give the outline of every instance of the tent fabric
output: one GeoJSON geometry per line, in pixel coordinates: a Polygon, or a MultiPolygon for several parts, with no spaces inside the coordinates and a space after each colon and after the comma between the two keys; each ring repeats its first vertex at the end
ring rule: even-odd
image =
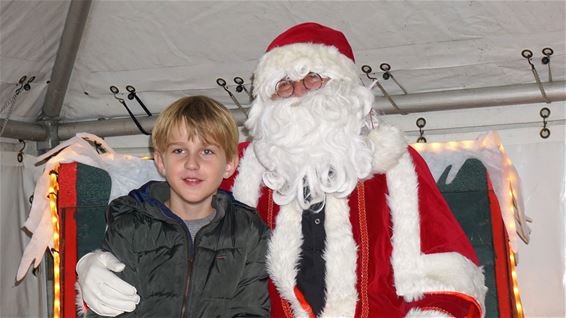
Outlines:
{"type": "Polygon", "coordinates": [[[20,229],[29,210],[29,198],[33,192],[35,170],[33,164],[35,157],[26,154],[22,163],[17,161],[17,152],[0,152],[0,180],[4,181],[0,183],[0,210],[2,214],[0,221],[0,249],[2,253],[0,265],[0,310],[0,317],[38,317],[46,315],[46,308],[45,267],[40,268],[36,275],[29,273],[28,278],[23,281],[17,282],[15,278],[19,261],[23,255],[23,250],[29,241],[28,235],[20,229]],[[9,183],[3,182],[10,179],[9,183]]]}
{"type": "MultiPolygon", "coordinates": [[[[389,94],[402,94],[401,89],[391,80],[384,80],[379,65],[388,62],[395,79],[411,94],[422,92],[457,91],[462,89],[536,83],[530,65],[521,55],[522,49],[531,49],[534,55],[531,61],[543,83],[565,81],[566,74],[566,1],[330,1],[114,1],[92,0],[76,61],[64,61],[73,67],[60,116],[62,123],[128,116],[125,110],[110,93],[109,85],[117,85],[119,94],[136,114],[144,114],[135,101],[127,98],[126,85],[134,85],[139,96],[155,115],[169,103],[183,95],[206,94],[235,109],[234,103],[216,81],[220,76],[226,80],[229,88],[245,107],[248,103],[247,95],[235,91],[234,76],[242,77],[249,90],[251,74],[269,42],[282,31],[297,23],[313,21],[341,30],[351,43],[359,67],[366,64],[373,68],[372,76],[377,77],[389,94]],[[542,64],[542,50],[545,46],[555,49],[549,65],[542,64]]],[[[535,221],[529,225],[533,232],[529,245],[517,244],[519,255],[518,271],[526,315],[532,317],[564,317],[566,276],[565,215],[565,102],[548,104],[530,104],[425,113],[428,125],[424,128],[429,141],[473,139],[479,133],[497,128],[522,180],[525,210],[535,221]],[[543,122],[538,114],[542,105],[553,110],[549,120],[550,138],[543,141],[538,135],[543,122]]],[[[7,118],[32,123],[41,119],[46,94],[55,72],[54,66],[69,9],[74,0],[27,1],[1,0],[0,5],[0,128],[7,118]],[[29,88],[15,97],[18,81],[23,75],[36,77],[29,88]],[[17,96],[12,108],[10,101],[17,96]]],[[[147,138],[110,137],[127,151],[149,154],[147,138]]],[[[382,121],[391,121],[412,136],[416,133],[415,119],[425,114],[381,116],[382,121]]],[[[10,190],[2,196],[2,221],[16,222],[14,218],[3,217],[15,207],[4,202],[4,198],[15,198],[12,179],[2,178],[2,187],[10,190]]],[[[4,255],[2,266],[21,252],[19,248],[4,255]]],[[[2,290],[2,302],[10,294],[24,287],[2,290]]],[[[16,307],[0,303],[0,316],[16,307]]],[[[367,85],[372,84],[360,70],[361,81],[367,85]]],[[[16,141],[0,137],[0,146],[16,141]]],[[[21,222],[9,227],[21,228],[21,222]]],[[[374,88],[377,97],[383,94],[374,88]]],[[[25,282],[36,277],[29,275],[25,282]]]]}
{"type": "MultiPolygon", "coordinates": [[[[221,76],[243,105],[249,102],[244,93],[237,93],[232,79],[236,76],[243,78],[249,88],[250,77],[258,60],[271,40],[282,31],[299,22],[315,21],[343,31],[352,45],[359,68],[365,64],[372,66],[376,77],[381,78],[380,63],[389,63],[393,74],[409,93],[517,84],[535,82],[529,65],[520,54],[523,49],[530,48],[534,55],[532,62],[538,67],[541,80],[548,81],[548,75],[540,60],[543,47],[553,47],[552,74],[554,80],[565,80],[566,16],[565,3],[561,1],[442,1],[306,2],[288,2],[130,1],[109,1],[93,0],[60,115],[63,122],[127,116],[124,108],[111,94],[109,87],[114,84],[120,91],[118,97],[123,98],[137,114],[144,114],[134,100],[127,100],[126,85],[133,85],[143,101],[154,113],[158,113],[173,100],[184,95],[205,94],[235,108],[227,93],[215,83],[221,76]]],[[[12,118],[32,123],[39,118],[70,2],[61,0],[47,1],[3,0],[1,14],[0,63],[3,75],[0,79],[0,97],[3,102],[9,99],[21,75],[36,76],[31,89],[19,97],[12,118]]],[[[402,94],[401,89],[391,80],[380,80],[390,94],[402,94]]],[[[368,86],[370,82],[360,70],[360,77],[368,86]]]]}
{"type": "MultiPolygon", "coordinates": [[[[564,317],[566,313],[566,239],[565,235],[566,223],[566,151],[566,141],[562,140],[553,142],[522,142],[515,144],[507,144],[506,149],[516,168],[521,174],[523,188],[525,207],[533,221],[530,226],[533,233],[532,240],[528,245],[518,244],[518,260],[517,273],[526,317],[564,317]]],[[[560,131],[556,128],[553,132],[566,137],[566,132],[563,127],[560,131]]]]}

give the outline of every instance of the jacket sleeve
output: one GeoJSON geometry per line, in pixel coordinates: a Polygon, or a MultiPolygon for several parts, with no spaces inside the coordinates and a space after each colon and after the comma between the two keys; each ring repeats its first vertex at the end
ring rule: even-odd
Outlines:
{"type": "MultiPolygon", "coordinates": [[[[123,272],[115,273],[118,277],[135,286],[138,284],[134,281],[134,277],[132,269],[137,267],[133,253],[132,254],[134,235],[133,226],[134,222],[132,221],[133,217],[131,214],[123,214],[116,218],[113,217],[112,205],[110,205],[107,211],[107,227],[104,240],[100,249],[111,253],[123,263],[126,265],[123,272]]],[[[136,317],[135,311],[130,313],[126,312],[120,315],[120,317],[136,317]]],[[[105,317],[98,315],[91,310],[89,310],[86,317],[105,317]]]]}
{"type": "Polygon", "coordinates": [[[231,307],[227,316],[232,317],[268,317],[270,310],[270,303],[267,282],[268,284],[268,277],[265,258],[267,250],[267,244],[269,237],[269,232],[266,226],[261,219],[257,217],[253,226],[250,226],[250,238],[247,250],[246,261],[240,281],[238,283],[235,296],[231,301],[231,307]]]}

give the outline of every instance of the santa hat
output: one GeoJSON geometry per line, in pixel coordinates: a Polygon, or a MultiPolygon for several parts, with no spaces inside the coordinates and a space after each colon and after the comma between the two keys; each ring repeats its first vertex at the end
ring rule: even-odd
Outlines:
{"type": "Polygon", "coordinates": [[[257,95],[269,98],[273,95],[275,87],[278,81],[287,76],[292,79],[297,80],[303,78],[308,72],[315,72],[327,78],[354,81],[359,79],[354,62],[354,57],[351,47],[343,33],[325,26],[311,22],[296,25],[276,37],[266,50],[266,54],[262,57],[254,73],[254,89],[257,95]]]}

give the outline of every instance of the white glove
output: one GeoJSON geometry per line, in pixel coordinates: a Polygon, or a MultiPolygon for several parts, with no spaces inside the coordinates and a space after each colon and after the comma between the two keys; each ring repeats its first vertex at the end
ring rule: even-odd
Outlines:
{"type": "Polygon", "coordinates": [[[76,266],[76,271],[78,275],[78,281],[81,295],[84,301],[88,306],[92,310],[98,315],[114,317],[125,312],[132,312],[136,307],[140,300],[136,288],[116,276],[113,272],[120,272],[126,267],[114,255],[108,252],[96,251],[84,255],[79,261],[76,266]]]}

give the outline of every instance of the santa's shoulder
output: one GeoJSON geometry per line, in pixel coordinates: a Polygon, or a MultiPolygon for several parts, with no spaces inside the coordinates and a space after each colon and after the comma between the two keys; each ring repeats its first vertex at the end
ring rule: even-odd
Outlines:
{"type": "Polygon", "coordinates": [[[372,162],[372,173],[377,174],[384,173],[396,165],[403,154],[407,153],[408,149],[408,145],[403,132],[396,127],[381,123],[379,126],[371,130],[368,135],[369,140],[373,143],[374,150],[374,154],[372,162]]]}

